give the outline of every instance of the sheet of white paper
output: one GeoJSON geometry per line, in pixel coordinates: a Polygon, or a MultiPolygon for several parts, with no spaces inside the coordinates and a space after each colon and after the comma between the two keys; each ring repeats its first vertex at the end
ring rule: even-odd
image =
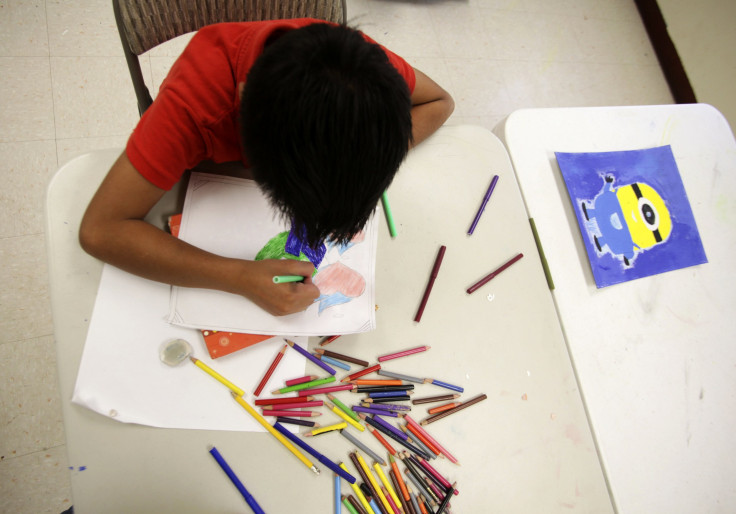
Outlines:
{"type": "MultiPolygon", "coordinates": [[[[283,317],[274,317],[243,297],[219,291],[176,287],[172,288],[171,307],[169,321],[180,326],[227,331],[265,334],[315,336],[363,332],[375,328],[375,263],[377,235],[375,214],[367,225],[361,237],[347,249],[329,246],[315,279],[324,297],[303,312],[283,317]]],[[[271,239],[289,229],[277,216],[254,181],[209,174],[193,173],[189,183],[180,229],[179,237],[193,245],[219,255],[236,258],[253,259],[271,239]]]]}
{"type": "MultiPolygon", "coordinates": [[[[284,343],[283,338],[274,338],[214,360],[210,359],[200,331],[171,325],[166,320],[171,286],[146,280],[106,264],[103,272],[76,383],[72,401],[118,421],[170,428],[251,431],[264,431],[231,396],[229,389],[208,375],[187,359],[175,368],[160,362],[159,351],[161,343],[178,338],[187,340],[193,348],[193,355],[248,393],[247,400],[252,401],[252,392],[284,343]]],[[[284,380],[305,375],[305,358],[294,351],[288,349],[260,397],[269,397],[269,392],[283,386],[284,380]]],[[[306,338],[294,338],[295,342],[306,347],[306,338]]]]}

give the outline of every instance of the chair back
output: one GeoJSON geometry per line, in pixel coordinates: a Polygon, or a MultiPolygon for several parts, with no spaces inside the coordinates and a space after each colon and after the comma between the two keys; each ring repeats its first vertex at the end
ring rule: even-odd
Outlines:
{"type": "Polygon", "coordinates": [[[124,52],[135,90],[140,114],[144,112],[152,102],[152,98],[144,82],[138,56],[160,44],[184,34],[198,30],[204,26],[216,23],[298,18],[308,17],[340,23],[346,23],[346,9],[345,0],[113,0],[113,7],[124,52]]]}

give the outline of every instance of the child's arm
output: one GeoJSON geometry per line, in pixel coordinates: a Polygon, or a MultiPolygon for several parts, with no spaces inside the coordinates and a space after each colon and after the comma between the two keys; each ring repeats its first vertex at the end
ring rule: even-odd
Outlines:
{"type": "Polygon", "coordinates": [[[113,166],[90,203],[81,224],[79,237],[82,247],[90,254],[117,267],[148,279],[179,286],[216,289],[244,296],[274,315],[284,315],[305,310],[319,295],[319,291],[310,278],[314,268],[311,263],[293,260],[248,261],[217,256],[188,244],[142,220],[165,192],[147,181],[134,167],[124,152],[113,166]],[[301,275],[307,277],[303,283],[273,284],[273,275],[301,275]]]}
{"type": "Polygon", "coordinates": [[[412,105],[413,141],[413,146],[415,146],[432,134],[447,120],[454,110],[454,101],[449,93],[420,71],[415,69],[416,83],[414,90],[411,96],[412,105]]]}

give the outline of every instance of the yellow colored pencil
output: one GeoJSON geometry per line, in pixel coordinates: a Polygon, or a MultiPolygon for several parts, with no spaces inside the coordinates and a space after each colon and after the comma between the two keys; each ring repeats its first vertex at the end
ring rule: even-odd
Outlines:
{"type": "Polygon", "coordinates": [[[378,462],[374,462],[373,466],[377,473],[382,483],[383,483],[390,495],[393,500],[399,508],[403,508],[401,502],[392,485],[386,476],[381,468],[380,464],[378,462]]]}
{"type": "Polygon", "coordinates": [[[243,396],[245,393],[242,389],[237,386],[218,373],[214,370],[198,359],[190,356],[190,360],[198,367],[230,389],[231,391],[239,396],[243,396]]]}
{"type": "Polygon", "coordinates": [[[336,430],[347,428],[347,423],[343,422],[339,423],[314,429],[304,434],[305,437],[309,437],[317,435],[323,433],[331,431],[336,430]]]}
{"type": "Polygon", "coordinates": [[[325,405],[329,408],[336,414],[350,424],[362,432],[365,430],[364,426],[357,422],[344,412],[335,405],[334,405],[329,402],[325,402],[325,405]]]}
{"type": "MultiPolygon", "coordinates": [[[[375,512],[371,507],[359,486],[355,483],[349,484],[355,493],[361,503],[368,514],[381,514],[375,512]]],[[[344,471],[349,472],[347,466],[342,462],[340,462],[339,465],[344,471]]]]}
{"type": "Polygon", "coordinates": [[[270,433],[295,455],[301,461],[316,474],[320,473],[319,469],[301,453],[301,451],[297,448],[280,433],[275,429],[249,404],[245,401],[243,397],[232,393],[234,399],[257,421],[270,433]]]}
{"type": "Polygon", "coordinates": [[[363,469],[371,484],[379,497],[387,512],[391,512],[392,510],[387,500],[374,476],[372,472],[365,461],[360,453],[356,451],[357,460],[363,469]]]}

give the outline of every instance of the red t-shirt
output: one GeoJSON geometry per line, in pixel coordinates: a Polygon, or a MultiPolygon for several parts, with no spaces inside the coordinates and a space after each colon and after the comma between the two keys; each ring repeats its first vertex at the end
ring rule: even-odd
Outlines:
{"type": "MultiPolygon", "coordinates": [[[[224,23],[207,26],[198,31],[171,69],[161,86],[158,96],[142,117],[127,143],[126,153],[133,166],[148,180],[157,187],[168,190],[179,181],[185,170],[190,169],[203,160],[210,160],[216,163],[245,160],[241,150],[237,119],[239,108],[238,83],[245,82],[248,71],[261,53],[268,38],[275,30],[294,29],[322,21],[311,19],[293,19],[258,22],[224,23]]],[[[411,66],[400,57],[384,48],[389,59],[406,81],[411,93],[415,85],[415,75],[411,66]]]]}

